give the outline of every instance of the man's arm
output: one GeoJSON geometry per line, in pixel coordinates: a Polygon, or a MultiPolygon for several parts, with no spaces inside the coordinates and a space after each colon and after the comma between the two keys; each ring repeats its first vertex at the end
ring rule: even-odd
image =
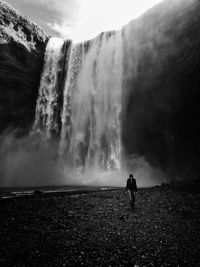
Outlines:
{"type": "Polygon", "coordinates": [[[135,190],[138,191],[136,180],[135,181],[135,190]]]}
{"type": "Polygon", "coordinates": [[[128,179],[127,181],[126,187],[125,191],[127,191],[128,187],[128,179]]]}

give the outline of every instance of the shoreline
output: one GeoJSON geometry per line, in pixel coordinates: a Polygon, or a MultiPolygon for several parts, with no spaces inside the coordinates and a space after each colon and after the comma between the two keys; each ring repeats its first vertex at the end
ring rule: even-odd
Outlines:
{"type": "Polygon", "coordinates": [[[22,188],[18,187],[12,188],[1,188],[0,191],[0,198],[3,199],[15,198],[24,197],[47,196],[72,195],[76,194],[78,195],[85,194],[89,194],[97,192],[121,190],[123,188],[121,187],[111,187],[101,186],[103,187],[97,186],[58,186],[60,187],[54,186],[44,186],[40,187],[26,187],[22,188]]]}

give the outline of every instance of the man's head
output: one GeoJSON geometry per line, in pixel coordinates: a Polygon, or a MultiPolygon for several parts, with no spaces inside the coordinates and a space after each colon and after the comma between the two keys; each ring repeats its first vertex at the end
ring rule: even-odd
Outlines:
{"type": "Polygon", "coordinates": [[[131,173],[129,176],[129,179],[133,179],[133,175],[131,173]]]}

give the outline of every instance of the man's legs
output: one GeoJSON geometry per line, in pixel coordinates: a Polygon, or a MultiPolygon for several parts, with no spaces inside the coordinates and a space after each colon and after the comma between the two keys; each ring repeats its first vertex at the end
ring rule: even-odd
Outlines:
{"type": "Polygon", "coordinates": [[[136,208],[135,207],[135,196],[134,191],[131,191],[132,195],[132,209],[136,208]]]}
{"type": "Polygon", "coordinates": [[[134,208],[135,200],[134,191],[132,190],[128,190],[129,199],[130,203],[131,210],[135,209],[134,208]]]}

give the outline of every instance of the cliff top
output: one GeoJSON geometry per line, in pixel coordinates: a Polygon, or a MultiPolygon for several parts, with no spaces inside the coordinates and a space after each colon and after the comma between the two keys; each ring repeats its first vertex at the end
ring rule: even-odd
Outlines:
{"type": "Polygon", "coordinates": [[[37,25],[29,20],[19,12],[15,10],[12,6],[5,2],[0,0],[0,44],[7,43],[10,41],[14,41],[18,43],[22,43],[28,50],[34,49],[35,47],[38,43],[45,43],[48,38],[47,36],[41,28],[37,25]]]}

